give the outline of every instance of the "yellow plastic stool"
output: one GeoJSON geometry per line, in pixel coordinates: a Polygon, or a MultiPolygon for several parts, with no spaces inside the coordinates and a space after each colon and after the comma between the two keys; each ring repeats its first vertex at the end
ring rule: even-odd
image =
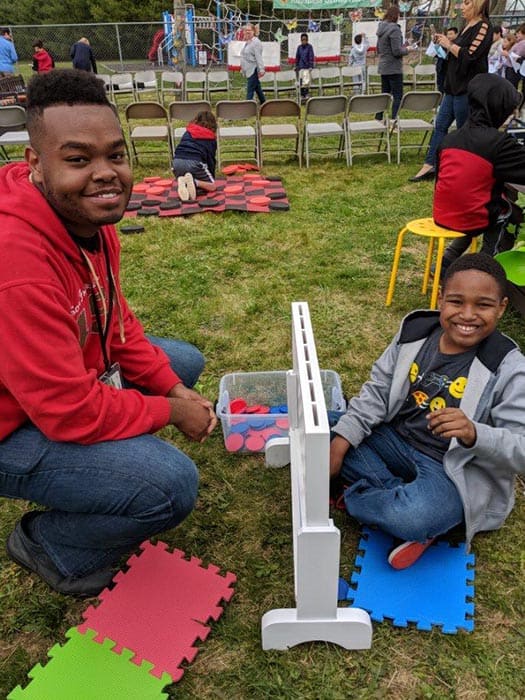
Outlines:
{"type": "MultiPolygon", "coordinates": [[[[396,245],[389,286],[386,299],[386,307],[391,305],[395,287],[401,252],[405,233],[411,233],[428,238],[428,246],[422,288],[422,293],[426,295],[429,281],[434,248],[434,242],[437,238],[438,244],[430,304],[430,309],[436,309],[443,255],[446,240],[462,237],[463,233],[443,228],[434,223],[433,218],[422,218],[408,222],[399,232],[396,245]]],[[[470,248],[471,252],[475,252],[477,248],[477,239],[473,238],[470,248]]]]}

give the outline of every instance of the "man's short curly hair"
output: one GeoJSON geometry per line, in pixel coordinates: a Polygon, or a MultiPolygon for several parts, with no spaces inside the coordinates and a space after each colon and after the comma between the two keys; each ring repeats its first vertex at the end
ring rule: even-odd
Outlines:
{"type": "Polygon", "coordinates": [[[95,74],[80,70],[70,69],[63,69],[37,74],[28,82],[26,109],[27,117],[26,124],[31,140],[38,136],[40,120],[45,109],[52,106],[63,105],[73,106],[78,105],[92,105],[111,106],[108,100],[104,83],[95,74]]]}
{"type": "Polygon", "coordinates": [[[492,257],[483,253],[472,253],[463,255],[456,259],[447,269],[444,276],[441,289],[445,290],[447,284],[454,275],[460,272],[465,271],[474,270],[483,272],[493,277],[497,284],[502,298],[507,294],[508,283],[505,271],[501,264],[492,257]]]}

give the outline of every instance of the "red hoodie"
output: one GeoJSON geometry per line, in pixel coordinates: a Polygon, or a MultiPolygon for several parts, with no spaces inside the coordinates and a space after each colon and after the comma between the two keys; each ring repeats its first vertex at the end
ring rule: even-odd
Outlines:
{"type": "MultiPolygon", "coordinates": [[[[167,356],[146,339],[142,327],[126,303],[119,282],[119,242],[114,226],[102,226],[99,233],[105,242],[117,291],[107,343],[110,362],[119,362],[126,380],[149,390],[151,397],[130,389],[119,390],[98,380],[105,368],[93,306],[96,288],[93,277],[82,253],[42,194],[28,179],[29,171],[26,163],[9,164],[0,169],[0,350],[0,441],[30,419],[49,439],[89,444],[108,440],[123,439],[158,430],[169,422],[170,406],[165,396],[180,379],[171,369],[167,356]]],[[[109,286],[106,261],[103,251],[85,252],[93,266],[107,301],[109,286]]]]}

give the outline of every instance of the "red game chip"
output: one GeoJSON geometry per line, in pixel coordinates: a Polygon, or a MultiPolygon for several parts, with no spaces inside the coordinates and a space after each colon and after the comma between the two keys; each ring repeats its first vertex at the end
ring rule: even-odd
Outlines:
{"type": "Polygon", "coordinates": [[[155,182],[156,187],[157,186],[162,187],[171,187],[173,184],[173,179],[160,179],[155,182]]]}
{"type": "Polygon", "coordinates": [[[148,185],[144,183],[139,183],[135,185],[134,185],[132,189],[133,192],[138,193],[144,193],[149,189],[149,185],[148,185]]]}
{"type": "Polygon", "coordinates": [[[230,401],[229,405],[229,409],[230,413],[244,413],[247,408],[247,404],[245,400],[241,398],[235,398],[230,401]]]}
{"type": "Polygon", "coordinates": [[[231,175],[235,173],[242,168],[238,165],[236,164],[232,164],[234,165],[229,165],[222,168],[222,173],[226,175],[231,175]]]}
{"type": "Polygon", "coordinates": [[[238,194],[242,193],[243,189],[242,185],[227,185],[229,186],[225,186],[223,190],[225,194],[238,194]]]}
{"type": "Polygon", "coordinates": [[[165,189],[165,187],[153,186],[155,187],[150,187],[146,190],[146,194],[151,195],[160,195],[164,193],[165,189]]]}
{"type": "Polygon", "coordinates": [[[238,433],[232,433],[225,439],[225,443],[226,449],[230,452],[236,452],[242,449],[244,445],[244,439],[242,435],[238,433]]]}
{"type": "Polygon", "coordinates": [[[289,423],[288,419],[281,418],[283,419],[277,419],[275,425],[279,428],[285,430],[289,429],[289,423]]]}
{"type": "Polygon", "coordinates": [[[245,413],[249,414],[264,413],[265,411],[264,412],[265,407],[261,405],[254,405],[250,406],[245,407],[245,413]]]}
{"type": "Polygon", "coordinates": [[[248,202],[255,205],[262,206],[269,204],[272,200],[268,197],[263,195],[259,196],[249,197],[248,202]]]}
{"type": "Polygon", "coordinates": [[[158,176],[148,176],[150,177],[145,177],[144,180],[145,183],[153,183],[159,181],[161,178],[158,176]]]}
{"type": "Polygon", "coordinates": [[[260,451],[264,448],[266,440],[259,434],[250,434],[245,441],[245,445],[246,449],[252,452],[256,452],[260,451]]]}
{"type": "Polygon", "coordinates": [[[245,173],[244,172],[243,177],[245,180],[259,180],[261,179],[259,174],[253,173],[245,173]]]}
{"type": "Polygon", "coordinates": [[[270,182],[270,181],[266,179],[257,179],[253,178],[252,180],[251,178],[251,184],[254,186],[265,186],[271,183],[270,182]]]}

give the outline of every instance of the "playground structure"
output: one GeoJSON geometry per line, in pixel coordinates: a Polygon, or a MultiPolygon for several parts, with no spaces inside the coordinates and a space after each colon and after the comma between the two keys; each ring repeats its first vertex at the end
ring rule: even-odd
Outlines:
{"type": "Polygon", "coordinates": [[[330,435],[324,393],[307,302],[293,302],[292,307],[292,337],[293,369],[287,373],[287,395],[289,418],[289,437],[271,439],[266,445],[266,461],[268,466],[284,466],[290,462],[291,469],[292,511],[292,526],[296,607],[267,611],[262,618],[262,649],[284,649],[302,643],[312,641],[328,641],[349,649],[366,649],[371,647],[372,629],[369,614],[360,608],[337,608],[340,555],[340,533],[329,517],[329,449],[330,435]]]}

